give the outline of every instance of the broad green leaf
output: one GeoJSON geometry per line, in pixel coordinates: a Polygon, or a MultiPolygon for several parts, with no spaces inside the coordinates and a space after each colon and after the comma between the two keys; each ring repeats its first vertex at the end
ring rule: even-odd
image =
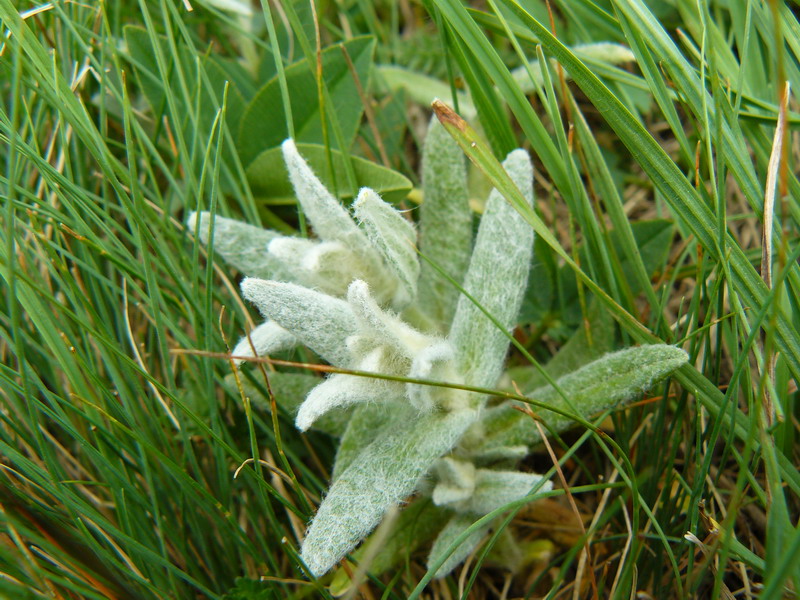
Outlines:
{"type": "MultiPolygon", "coordinates": [[[[302,55],[302,50],[298,34],[293,28],[293,24],[283,19],[275,18],[274,23],[276,34],[275,44],[281,51],[280,59],[284,64],[288,65],[297,61],[298,57],[302,55]]],[[[313,7],[304,0],[284,0],[290,3],[293,11],[298,18],[296,23],[301,30],[299,34],[312,41],[315,37],[314,14],[313,7]]],[[[257,70],[257,80],[261,87],[277,75],[277,68],[273,52],[272,39],[270,44],[264,48],[257,70]]]]}
{"type": "MultiPolygon", "coordinates": [[[[356,135],[363,110],[357,87],[342,49],[345,48],[355,68],[355,73],[363,87],[367,88],[375,43],[373,37],[363,36],[329,47],[322,52],[322,63],[323,77],[329,91],[333,104],[325,110],[335,110],[343,133],[346,147],[336,149],[348,151],[356,135]]],[[[278,145],[290,135],[284,117],[284,107],[278,80],[276,76],[263,86],[246,108],[239,127],[238,146],[242,163],[248,166],[262,152],[278,145]]],[[[285,71],[291,105],[296,141],[302,143],[313,143],[320,144],[324,142],[314,65],[304,59],[288,67],[285,71]]]]}
{"type": "Polygon", "coordinates": [[[180,48],[178,56],[174,57],[163,35],[157,37],[162,55],[174,61],[167,67],[172,71],[169,79],[165,81],[159,70],[150,36],[144,28],[129,25],[124,28],[125,39],[139,84],[157,119],[168,109],[165,89],[170,88],[182,104],[179,108],[186,111],[171,117],[185,127],[190,125],[187,121],[195,109],[194,101],[199,93],[199,114],[201,131],[208,130],[218,109],[222,106],[225,84],[229,82],[226,122],[231,132],[236,132],[239,120],[245,109],[244,99],[238,85],[242,77],[242,72],[230,73],[225,63],[214,57],[199,57],[187,48],[180,48]],[[176,70],[181,69],[191,98],[186,99],[177,91],[182,88],[176,70]],[[200,68],[204,70],[205,78],[198,79],[198,59],[200,68]]]}
{"type": "MultiPolygon", "coordinates": [[[[247,177],[254,195],[268,203],[280,203],[294,199],[294,193],[280,148],[276,147],[261,153],[255,158],[247,169],[247,177]]],[[[412,188],[412,183],[402,174],[359,157],[350,157],[358,186],[372,188],[387,202],[394,203],[404,199],[412,188]]],[[[328,173],[326,151],[323,145],[297,143],[297,150],[327,189],[332,189],[332,181],[328,173]]],[[[332,149],[333,168],[337,173],[344,174],[344,167],[342,153],[332,149]]],[[[341,191],[345,200],[352,198],[344,187],[341,191]]]]}
{"type": "MultiPolygon", "coordinates": [[[[405,154],[409,122],[406,113],[407,109],[406,94],[404,90],[399,90],[394,93],[386,95],[373,109],[374,113],[374,128],[372,123],[362,123],[359,135],[372,149],[376,156],[381,155],[381,145],[385,151],[388,163],[383,166],[395,169],[406,169],[408,164],[405,154]],[[377,130],[377,140],[375,135],[377,130]]],[[[381,93],[376,89],[376,95],[381,93]]]]}
{"type": "MultiPolygon", "coordinates": [[[[451,89],[448,84],[437,79],[400,66],[390,65],[381,65],[376,68],[381,80],[387,91],[395,93],[401,90],[405,92],[412,101],[427,106],[437,97],[452,105],[451,89]]],[[[457,95],[459,108],[466,118],[475,118],[476,111],[467,94],[461,93],[457,95]]]]}

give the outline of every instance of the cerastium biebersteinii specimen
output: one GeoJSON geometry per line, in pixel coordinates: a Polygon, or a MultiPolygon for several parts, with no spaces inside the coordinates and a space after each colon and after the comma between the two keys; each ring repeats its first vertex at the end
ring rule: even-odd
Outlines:
{"type": "MultiPolygon", "coordinates": [[[[533,499],[553,486],[540,475],[513,469],[540,439],[539,428],[509,400],[489,405],[490,396],[473,388],[495,388],[502,374],[510,338],[526,287],[532,255],[534,231],[496,190],[489,195],[474,244],[466,185],[467,177],[464,155],[442,126],[433,121],[423,151],[424,200],[419,213],[419,250],[438,265],[420,264],[415,247],[418,238],[413,224],[370,189],[363,187],[349,212],[323,186],[289,139],[283,145],[283,155],[298,201],[317,239],[290,237],[205,213],[192,215],[188,223],[205,244],[213,234],[215,251],[248,277],[240,285],[245,298],[255,304],[267,320],[236,345],[235,356],[267,355],[302,343],[336,368],[366,372],[387,378],[333,374],[311,390],[295,415],[298,428],[305,431],[330,411],[343,411],[347,419],[336,458],[331,486],[311,523],[302,546],[302,558],[315,577],[330,570],[380,523],[388,510],[417,494],[428,498],[447,519],[430,549],[429,566],[439,564],[438,577],[448,573],[473,550],[493,523],[474,529],[456,549],[452,543],[481,517],[521,498],[533,499]]],[[[555,411],[540,410],[551,432],[568,427],[576,418],[591,415],[639,393],[687,361],[685,352],[665,344],[629,348],[607,355],[527,395],[555,411]]],[[[502,165],[530,205],[533,201],[533,172],[528,153],[519,149],[510,153],[502,165]]]]}

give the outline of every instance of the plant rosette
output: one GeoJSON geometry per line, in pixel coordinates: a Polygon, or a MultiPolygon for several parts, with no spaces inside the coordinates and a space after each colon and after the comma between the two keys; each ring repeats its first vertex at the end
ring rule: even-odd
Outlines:
{"type": "MultiPolygon", "coordinates": [[[[205,212],[191,214],[188,226],[230,264],[248,276],[241,283],[242,295],[257,307],[266,320],[242,339],[232,352],[239,362],[303,344],[328,363],[349,373],[334,373],[310,391],[294,415],[297,427],[304,432],[332,411],[345,411],[347,422],[339,443],[331,484],[302,543],[301,557],[313,576],[325,575],[381,522],[388,511],[416,493],[444,511],[446,522],[433,543],[428,562],[443,577],[468,556],[494,523],[473,527],[476,520],[522,498],[531,500],[552,489],[552,483],[538,474],[513,469],[540,440],[538,428],[509,401],[487,407],[490,394],[473,391],[494,389],[502,376],[511,336],[525,291],[533,253],[534,231],[496,189],[490,194],[473,242],[464,153],[434,118],[425,141],[422,164],[424,194],[417,227],[370,188],[362,188],[349,211],[323,185],[289,139],[281,149],[299,203],[316,238],[290,237],[205,212]],[[432,259],[420,263],[419,254],[432,259]]],[[[528,395],[554,411],[541,410],[549,430],[556,431],[640,393],[688,360],[684,351],[664,344],[625,349],[602,357],[528,395]]],[[[529,205],[533,206],[533,169],[527,152],[518,148],[509,154],[502,165],[529,205]]]]}

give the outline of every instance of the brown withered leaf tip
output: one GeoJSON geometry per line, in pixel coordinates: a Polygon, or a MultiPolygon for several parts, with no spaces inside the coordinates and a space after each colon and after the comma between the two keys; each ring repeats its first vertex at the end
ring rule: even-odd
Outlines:
{"type": "Polygon", "coordinates": [[[449,123],[456,127],[462,132],[466,131],[466,122],[459,115],[443,102],[437,98],[433,100],[431,105],[437,117],[444,126],[449,123]]]}

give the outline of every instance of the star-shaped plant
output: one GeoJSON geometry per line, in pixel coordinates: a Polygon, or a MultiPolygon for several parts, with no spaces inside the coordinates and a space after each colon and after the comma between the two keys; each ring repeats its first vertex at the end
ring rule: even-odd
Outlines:
{"type": "MultiPolygon", "coordinates": [[[[443,509],[450,518],[433,544],[428,564],[440,564],[439,577],[453,569],[479,542],[491,524],[475,529],[447,559],[454,541],[477,519],[509,503],[549,491],[553,485],[540,475],[513,469],[540,439],[537,427],[509,401],[488,408],[489,395],[474,388],[495,388],[502,374],[510,339],[526,286],[532,257],[533,231],[496,189],[490,194],[473,245],[463,152],[436,121],[432,122],[423,153],[424,200],[420,209],[418,241],[415,225],[373,191],[363,187],[349,213],[324,187],[288,139],[282,148],[292,185],[317,239],[289,237],[204,213],[190,217],[189,224],[206,244],[213,234],[215,251],[248,276],[240,285],[245,298],[254,303],[267,320],[241,341],[233,351],[236,356],[264,355],[302,343],[335,367],[371,375],[333,374],[311,391],[296,413],[297,428],[305,430],[334,408],[351,412],[340,442],[330,488],[308,530],[301,556],[315,577],[331,569],[381,522],[387,510],[418,492],[443,509]],[[437,266],[419,262],[415,246],[437,266]]],[[[554,408],[544,416],[551,430],[565,429],[573,420],[564,415],[588,416],[640,392],[685,362],[687,354],[672,346],[656,345],[628,349],[606,356],[558,380],[556,385],[533,391],[531,397],[554,408]]],[[[528,202],[533,204],[533,171],[527,152],[515,149],[502,165],[528,202]]]]}

